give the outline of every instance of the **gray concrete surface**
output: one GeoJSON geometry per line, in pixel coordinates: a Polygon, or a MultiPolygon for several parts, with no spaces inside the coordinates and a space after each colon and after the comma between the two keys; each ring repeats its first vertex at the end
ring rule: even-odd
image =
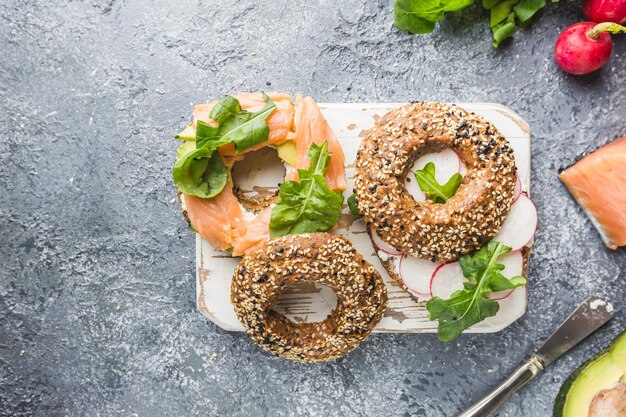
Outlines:
{"type": "Polygon", "coordinates": [[[561,74],[552,62],[552,47],[560,29],[580,19],[579,4],[566,1],[552,5],[512,43],[496,51],[491,46],[485,17],[478,7],[448,18],[432,35],[412,37],[393,29],[391,0],[244,1],[3,1],[0,7],[0,384],[0,416],[451,416],[479,398],[518,364],[581,300],[592,294],[609,297],[620,311],[612,322],[505,404],[500,416],[547,417],[561,382],[582,360],[608,342],[625,327],[626,253],[605,249],[591,225],[557,179],[557,171],[577,156],[626,131],[624,88],[626,81],[626,38],[617,39],[611,64],[595,75],[577,78],[561,74]],[[170,173],[177,143],[170,138],[186,124],[192,103],[243,90],[262,89],[307,93],[322,101],[401,101],[425,99],[506,104],[528,120],[533,129],[533,188],[541,219],[530,275],[529,313],[505,331],[491,335],[467,335],[448,345],[440,344],[433,335],[374,335],[345,359],[322,365],[297,365],[264,353],[244,335],[224,332],[195,311],[194,236],[180,217],[170,173]]]}

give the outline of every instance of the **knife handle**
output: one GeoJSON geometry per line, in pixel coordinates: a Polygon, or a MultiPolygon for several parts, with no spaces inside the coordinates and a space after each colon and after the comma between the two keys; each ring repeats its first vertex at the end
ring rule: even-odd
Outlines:
{"type": "Polygon", "coordinates": [[[540,360],[537,356],[532,356],[529,360],[524,363],[517,369],[513,373],[510,377],[489,394],[470,408],[458,415],[458,417],[484,417],[488,416],[495,411],[513,394],[521,388],[541,372],[544,368],[540,360]]]}

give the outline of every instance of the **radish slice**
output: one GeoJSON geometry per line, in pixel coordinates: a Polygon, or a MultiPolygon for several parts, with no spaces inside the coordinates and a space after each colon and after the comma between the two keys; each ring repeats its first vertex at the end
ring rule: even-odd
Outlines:
{"type": "Polygon", "coordinates": [[[521,179],[518,175],[517,177],[514,192],[514,196],[513,201],[516,202],[521,194],[522,194],[523,187],[522,184],[521,179]]]}
{"type": "Polygon", "coordinates": [[[459,173],[464,177],[466,176],[467,170],[466,166],[463,161],[461,157],[458,153],[459,152],[454,151],[457,155],[459,162],[459,166],[458,173],[459,173]]]}
{"type": "Polygon", "coordinates": [[[413,172],[409,172],[406,179],[405,183],[405,187],[410,195],[411,195],[416,202],[425,202],[427,199],[426,195],[421,189],[416,179],[413,174],[413,172]]]}
{"type": "Polygon", "coordinates": [[[465,164],[463,163],[461,159],[460,160],[460,165],[459,172],[461,175],[461,176],[465,177],[467,173],[467,169],[465,164]]]}
{"type": "Polygon", "coordinates": [[[418,295],[426,296],[430,296],[430,284],[433,272],[442,264],[423,259],[419,259],[411,256],[405,256],[401,261],[399,269],[399,274],[407,288],[412,292],[418,295]]]}
{"type": "MultiPolygon", "coordinates": [[[[463,289],[463,283],[467,281],[464,276],[459,262],[450,262],[439,266],[434,272],[430,284],[430,288],[431,296],[437,296],[446,299],[450,297],[455,291],[463,289]]],[[[510,278],[523,274],[523,256],[521,251],[514,251],[501,256],[497,261],[505,266],[502,273],[505,277],[510,278]]],[[[495,300],[502,300],[508,297],[515,290],[506,290],[487,294],[486,297],[495,300]]]]}
{"type": "Polygon", "coordinates": [[[523,315],[526,310],[527,298],[527,292],[525,287],[517,287],[507,298],[497,301],[500,307],[498,312],[495,316],[486,318],[483,325],[488,327],[499,328],[510,323],[523,315]]]}
{"type": "Polygon", "coordinates": [[[511,247],[513,251],[521,249],[529,243],[533,237],[536,230],[538,217],[536,208],[532,201],[526,195],[522,194],[512,206],[510,211],[500,230],[493,240],[500,242],[507,246],[511,247]]]}
{"type": "Polygon", "coordinates": [[[382,251],[378,251],[377,254],[381,261],[385,262],[390,260],[392,265],[392,269],[397,272],[399,271],[400,265],[400,264],[405,256],[401,254],[402,255],[391,255],[387,253],[382,251]]]}
{"type": "Polygon", "coordinates": [[[463,283],[467,281],[462,272],[461,265],[457,262],[451,262],[442,265],[435,270],[430,281],[430,292],[432,297],[436,296],[445,299],[449,298],[455,291],[463,289],[463,283]]]}
{"type": "Polygon", "coordinates": [[[371,234],[372,240],[374,244],[377,249],[390,255],[397,256],[402,255],[402,253],[396,249],[388,245],[384,242],[382,240],[375,232],[371,231],[371,234]]]}
{"type": "MultiPolygon", "coordinates": [[[[522,252],[520,250],[514,251],[501,256],[497,261],[505,266],[502,275],[509,279],[515,276],[523,275],[523,263],[524,261],[522,252]]],[[[494,300],[502,300],[510,296],[514,289],[507,290],[489,293],[486,294],[486,298],[494,300]]]]}
{"type": "Polygon", "coordinates": [[[459,172],[461,164],[461,161],[457,153],[452,149],[448,148],[436,153],[425,154],[416,160],[411,171],[421,170],[430,162],[434,163],[436,169],[435,172],[435,178],[440,184],[444,184],[449,180],[452,175],[459,172]]]}

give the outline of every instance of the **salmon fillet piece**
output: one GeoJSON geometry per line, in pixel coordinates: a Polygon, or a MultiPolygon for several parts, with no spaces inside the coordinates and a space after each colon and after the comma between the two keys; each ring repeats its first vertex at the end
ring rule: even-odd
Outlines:
{"type": "Polygon", "coordinates": [[[598,149],[562,172],[559,176],[573,196],[582,207],[600,233],[605,244],[612,249],[622,246],[626,246],[626,136],[598,149]]]}
{"type": "MultiPolygon", "coordinates": [[[[310,164],[308,156],[308,152],[312,143],[319,145],[328,140],[328,148],[331,154],[331,159],[328,167],[324,175],[328,186],[334,190],[345,190],[347,186],[344,167],[345,157],[342,149],[334,133],[326,120],[323,116],[316,102],[310,97],[303,98],[298,95],[296,99],[294,122],[293,121],[294,132],[290,134],[290,138],[295,141],[296,149],[296,159],[295,168],[300,169],[307,169],[310,164]]],[[[286,180],[298,181],[298,175],[296,170],[288,170],[286,180]]]]}
{"type": "Polygon", "coordinates": [[[240,256],[254,252],[257,249],[265,245],[265,244],[270,237],[269,224],[271,216],[272,207],[268,207],[260,213],[247,225],[247,229],[245,235],[233,241],[233,256],[240,256]]]}
{"type": "Polygon", "coordinates": [[[181,194],[181,200],[183,209],[188,219],[192,226],[202,238],[206,240],[217,250],[227,250],[233,246],[233,241],[246,233],[246,225],[240,205],[232,190],[232,185],[227,185],[222,192],[213,198],[207,199],[185,194],[181,194]]]}

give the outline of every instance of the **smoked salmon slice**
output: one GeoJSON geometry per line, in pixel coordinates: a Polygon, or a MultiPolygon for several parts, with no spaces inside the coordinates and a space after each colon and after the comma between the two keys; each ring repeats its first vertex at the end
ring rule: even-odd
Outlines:
{"type": "Polygon", "coordinates": [[[271,207],[269,207],[260,212],[247,226],[246,234],[239,238],[234,240],[233,245],[233,256],[240,256],[251,253],[257,249],[265,245],[266,241],[270,238],[269,224],[271,216],[271,207]]]}
{"type": "Polygon", "coordinates": [[[573,196],[582,207],[600,233],[605,244],[613,250],[620,246],[626,246],[626,136],[600,148],[582,159],[569,168],[561,172],[559,176],[573,196]]]}
{"type": "MultiPolygon", "coordinates": [[[[300,169],[308,169],[310,162],[308,156],[308,152],[312,143],[319,145],[328,140],[328,147],[331,154],[331,161],[324,175],[328,186],[334,190],[345,190],[347,186],[344,167],[345,157],[342,149],[334,133],[326,120],[323,116],[316,102],[310,97],[303,98],[297,95],[295,106],[295,113],[293,126],[295,131],[289,137],[293,139],[296,146],[296,159],[295,168],[300,169]]],[[[286,180],[298,180],[298,175],[296,170],[289,170],[286,180]]]]}
{"type": "Polygon", "coordinates": [[[181,205],[188,220],[193,227],[202,238],[206,240],[217,250],[226,250],[232,247],[235,239],[244,235],[246,231],[246,225],[240,205],[232,190],[232,186],[227,186],[218,195],[213,198],[207,199],[180,193],[181,205]]]}

